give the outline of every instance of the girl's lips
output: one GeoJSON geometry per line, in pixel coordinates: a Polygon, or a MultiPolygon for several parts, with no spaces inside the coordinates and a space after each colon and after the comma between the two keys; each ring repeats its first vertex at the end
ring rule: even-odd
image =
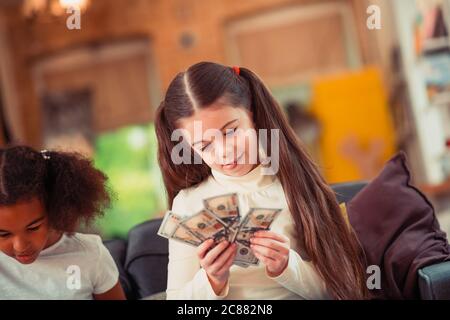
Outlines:
{"type": "Polygon", "coordinates": [[[16,255],[15,257],[19,262],[24,263],[29,263],[33,261],[34,261],[35,256],[34,252],[33,254],[21,255],[16,255]]]}
{"type": "Polygon", "coordinates": [[[232,164],[223,165],[222,168],[226,170],[230,170],[234,169],[237,165],[237,163],[230,163],[232,164]]]}
{"type": "Polygon", "coordinates": [[[234,169],[237,165],[237,162],[242,158],[244,154],[241,154],[237,159],[230,163],[223,165],[222,164],[222,168],[226,170],[230,170],[234,169]]]}

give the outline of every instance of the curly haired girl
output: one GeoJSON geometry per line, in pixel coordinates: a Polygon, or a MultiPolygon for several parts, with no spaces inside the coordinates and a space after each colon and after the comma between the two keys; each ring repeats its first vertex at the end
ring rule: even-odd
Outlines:
{"type": "Polygon", "coordinates": [[[99,216],[110,203],[110,195],[105,185],[107,178],[103,173],[93,167],[92,163],[78,154],[52,151],[39,152],[25,145],[0,149],[0,288],[0,299],[124,299],[124,294],[118,279],[118,270],[109,252],[103,245],[99,236],[78,233],[74,232],[82,222],[89,223],[99,216]]]}

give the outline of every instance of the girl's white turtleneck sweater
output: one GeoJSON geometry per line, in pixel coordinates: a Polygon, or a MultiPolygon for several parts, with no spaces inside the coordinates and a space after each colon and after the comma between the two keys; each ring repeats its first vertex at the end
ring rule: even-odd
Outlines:
{"type": "Polygon", "coordinates": [[[227,284],[220,294],[216,295],[209,282],[205,271],[201,268],[195,248],[169,239],[169,259],[168,270],[167,299],[329,299],[325,284],[301,248],[299,242],[295,237],[295,231],[294,222],[290,214],[283,189],[277,177],[273,175],[263,175],[263,167],[259,165],[244,176],[232,177],[212,169],[212,175],[199,185],[180,191],[173,201],[172,211],[178,215],[185,217],[193,215],[203,208],[203,199],[228,193],[238,192],[239,206],[241,217],[245,217],[250,207],[275,208],[283,209],[271,226],[271,231],[290,237],[290,248],[288,267],[277,277],[270,277],[267,273],[264,265],[261,261],[258,266],[252,266],[245,268],[234,265],[230,268],[230,276],[227,284]]]}

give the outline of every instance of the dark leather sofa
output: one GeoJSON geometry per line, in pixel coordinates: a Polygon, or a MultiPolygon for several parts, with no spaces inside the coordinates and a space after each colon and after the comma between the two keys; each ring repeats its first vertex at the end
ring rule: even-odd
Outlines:
{"type": "MultiPolygon", "coordinates": [[[[120,275],[120,281],[124,289],[128,299],[142,299],[165,291],[167,278],[168,250],[168,241],[157,234],[162,219],[157,219],[142,223],[133,228],[129,233],[127,239],[121,239],[105,241],[105,244],[111,253],[119,269],[120,275]]],[[[419,286],[421,294],[421,298],[427,300],[439,300],[441,299],[450,300],[450,261],[430,266],[424,268],[419,271],[419,286]]],[[[356,183],[351,183],[337,184],[332,186],[339,202],[347,202],[367,184],[361,181],[356,183]]],[[[164,297],[163,294],[158,297],[164,297]]]]}

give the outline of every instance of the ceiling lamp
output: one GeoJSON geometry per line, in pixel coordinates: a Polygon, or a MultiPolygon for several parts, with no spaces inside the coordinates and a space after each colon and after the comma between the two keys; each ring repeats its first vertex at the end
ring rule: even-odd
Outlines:
{"type": "Polygon", "coordinates": [[[25,16],[28,17],[34,17],[49,14],[55,16],[60,16],[66,14],[68,9],[71,8],[84,12],[89,4],[90,0],[24,0],[22,9],[25,16]]]}

